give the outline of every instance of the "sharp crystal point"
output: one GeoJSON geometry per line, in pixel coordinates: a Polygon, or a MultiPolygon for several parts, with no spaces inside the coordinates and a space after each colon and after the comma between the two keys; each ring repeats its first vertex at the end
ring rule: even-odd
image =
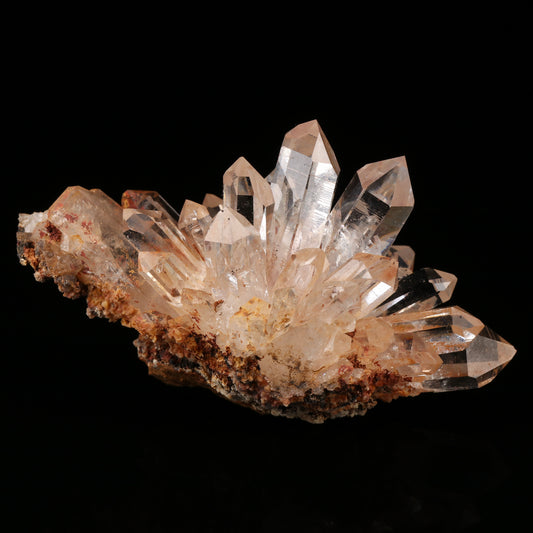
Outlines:
{"type": "Polygon", "coordinates": [[[205,219],[208,217],[210,217],[208,209],[206,206],[199,204],[190,200],[186,200],[183,205],[178,221],[178,227],[181,229],[187,227],[192,224],[196,223],[196,221],[205,219]]]}
{"type": "Polygon", "coordinates": [[[192,201],[186,200],[181,211],[178,222],[178,227],[187,238],[191,246],[201,255],[204,248],[205,236],[212,220],[212,218],[207,207],[192,201]]]}
{"type": "Polygon", "coordinates": [[[136,208],[140,209],[158,211],[168,218],[177,221],[179,216],[175,209],[158,193],[154,191],[132,190],[128,190],[123,193],[122,200],[122,208],[136,208]]]}
{"type": "Polygon", "coordinates": [[[433,308],[448,301],[451,297],[457,281],[456,276],[439,270],[428,268],[423,268],[411,274],[401,278],[398,283],[397,290],[380,306],[374,310],[373,314],[378,315],[385,315],[410,311],[420,311],[433,308]]]}
{"type": "Polygon", "coordinates": [[[334,153],[317,120],[313,120],[308,122],[300,124],[291,130],[286,134],[283,142],[283,146],[293,151],[308,157],[315,163],[324,163],[332,165],[334,171],[338,174],[340,170],[334,153]]]}
{"type": "Polygon", "coordinates": [[[300,249],[319,247],[331,207],[339,170],[338,163],[331,147],[317,121],[313,120],[295,127],[286,134],[279,155],[277,164],[274,170],[267,178],[272,188],[275,203],[273,219],[268,237],[271,242],[269,253],[269,266],[273,277],[279,274],[291,254],[300,249]]]}
{"type": "Polygon", "coordinates": [[[274,201],[272,191],[268,183],[252,166],[244,157],[240,157],[226,172],[223,177],[224,191],[224,205],[233,209],[245,217],[259,232],[262,240],[266,242],[267,230],[271,226],[274,201]]]}
{"type": "Polygon", "coordinates": [[[513,357],[516,351],[512,346],[477,319],[459,307],[449,307],[434,310],[417,312],[410,314],[391,315],[388,320],[399,339],[411,342],[413,338],[419,341],[422,351],[427,347],[441,359],[441,365],[433,372],[428,374],[420,383],[421,389],[439,391],[474,388],[485,385],[493,379],[513,357]]]}
{"type": "Polygon", "coordinates": [[[355,253],[364,252],[379,254],[386,253],[391,246],[414,206],[414,200],[405,158],[399,157],[364,165],[356,174],[330,213],[327,227],[322,240],[322,245],[329,257],[335,260],[330,263],[338,265],[355,253]]]}
{"type": "Polygon", "coordinates": [[[458,307],[437,307],[449,301],[456,283],[455,275],[431,268],[414,269],[414,252],[409,246],[393,244],[414,204],[405,157],[397,157],[362,166],[331,209],[339,167],[334,153],[316,119],[296,126],[286,134],[273,172],[265,180],[244,157],[239,158],[223,175],[223,199],[207,193],[202,204],[186,200],[179,215],[156,191],[126,190],[119,205],[100,190],[69,186],[46,212],[20,215],[17,243],[21,263],[33,266],[37,280],[53,279],[67,297],[87,296],[88,314],[118,320],[140,333],[135,345],[150,374],[170,384],[207,386],[224,397],[262,412],[320,422],[330,417],[361,415],[378,401],[427,392],[481,387],[491,381],[514,356],[514,348],[475,317],[458,307]]]}
{"type": "Polygon", "coordinates": [[[210,193],[206,193],[202,203],[208,210],[209,214],[213,219],[220,209],[220,207],[223,203],[223,199],[215,195],[210,193]]]}
{"type": "Polygon", "coordinates": [[[399,265],[398,268],[398,280],[412,273],[414,266],[415,254],[414,250],[410,247],[405,245],[393,245],[387,250],[386,255],[397,259],[399,265]]]}

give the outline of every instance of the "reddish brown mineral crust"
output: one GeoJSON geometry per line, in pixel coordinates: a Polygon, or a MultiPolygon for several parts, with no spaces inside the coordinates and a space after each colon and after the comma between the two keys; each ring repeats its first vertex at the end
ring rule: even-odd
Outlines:
{"type": "Polygon", "coordinates": [[[46,230],[51,240],[55,242],[59,242],[61,239],[61,231],[51,223],[49,222],[48,222],[45,227],[46,230]]]}

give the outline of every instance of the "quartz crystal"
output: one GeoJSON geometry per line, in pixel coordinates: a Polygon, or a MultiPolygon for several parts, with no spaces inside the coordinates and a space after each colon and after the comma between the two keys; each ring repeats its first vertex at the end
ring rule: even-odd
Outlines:
{"type": "Polygon", "coordinates": [[[136,347],[150,374],[172,385],[202,385],[233,401],[261,412],[319,422],[330,418],[363,414],[378,401],[427,392],[477,388],[491,381],[512,358],[516,350],[476,318],[457,306],[437,307],[449,301],[456,283],[456,276],[433,268],[414,269],[414,252],[409,246],[393,244],[413,207],[414,200],[405,156],[364,165],[354,176],[333,206],[335,187],[340,170],[334,152],[316,120],[297,125],[285,135],[274,170],[265,178],[242,156],[223,175],[222,197],[207,193],[201,205],[187,199],[179,213],[156,192],[127,190],[118,204],[99,190],[70,186],[46,212],[19,215],[18,251],[21,262],[33,266],[37,280],[53,279],[68,298],[87,297],[89,316],[107,317],[139,331],[136,347]]]}

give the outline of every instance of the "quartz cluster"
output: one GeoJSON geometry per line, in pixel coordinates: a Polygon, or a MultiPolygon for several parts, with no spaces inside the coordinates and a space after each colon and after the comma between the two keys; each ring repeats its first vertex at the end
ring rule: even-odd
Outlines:
{"type": "Polygon", "coordinates": [[[242,156],[223,175],[223,198],[208,193],[202,204],[186,200],[179,214],[157,192],[129,190],[123,194],[121,206],[99,190],[70,186],[46,212],[19,215],[18,250],[22,264],[30,263],[38,280],[52,278],[67,297],[86,296],[89,316],[103,316],[139,331],[136,345],[151,374],[170,384],[207,386],[223,396],[258,411],[319,422],[328,418],[361,414],[378,401],[430,391],[443,391],[479,387],[491,381],[516,353],[513,347],[460,307],[436,307],[449,301],[457,279],[451,274],[430,268],[413,269],[414,253],[410,247],[392,244],[415,204],[405,158],[398,157],[362,166],[332,207],[339,168],[336,157],[316,120],[298,125],[286,134],[274,170],[265,178],[242,156]]]}

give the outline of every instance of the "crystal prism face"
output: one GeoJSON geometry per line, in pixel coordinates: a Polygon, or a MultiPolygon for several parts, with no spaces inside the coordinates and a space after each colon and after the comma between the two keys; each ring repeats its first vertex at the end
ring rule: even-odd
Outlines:
{"type": "Polygon", "coordinates": [[[285,135],[274,170],[265,178],[242,156],[222,175],[222,197],[207,193],[201,205],[187,199],[179,213],[155,191],[126,190],[120,206],[101,191],[69,186],[46,212],[20,215],[17,243],[20,262],[33,266],[37,280],[53,279],[64,294],[71,298],[86,296],[89,316],[108,317],[140,332],[136,344],[140,358],[147,364],[150,374],[172,385],[202,385],[233,401],[261,412],[319,422],[330,418],[362,414],[380,399],[388,401],[401,396],[480,387],[490,382],[514,356],[514,347],[460,307],[437,307],[451,300],[456,276],[433,268],[414,269],[414,251],[408,246],[393,243],[414,205],[406,158],[398,157],[364,165],[356,174],[332,208],[339,167],[334,152],[316,119],[294,127],[285,135]]]}

